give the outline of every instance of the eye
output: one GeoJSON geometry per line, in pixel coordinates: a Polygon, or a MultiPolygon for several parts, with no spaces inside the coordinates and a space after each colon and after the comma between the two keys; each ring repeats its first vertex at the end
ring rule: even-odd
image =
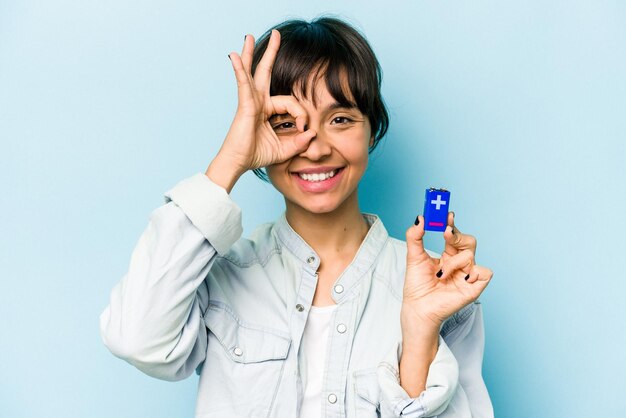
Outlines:
{"type": "Polygon", "coordinates": [[[296,127],[295,123],[293,122],[283,122],[273,126],[274,131],[275,130],[278,130],[291,129],[296,127]]]}
{"type": "Polygon", "coordinates": [[[346,117],[341,116],[339,117],[335,117],[332,121],[331,123],[340,124],[345,124],[351,122],[352,120],[346,117]]]}

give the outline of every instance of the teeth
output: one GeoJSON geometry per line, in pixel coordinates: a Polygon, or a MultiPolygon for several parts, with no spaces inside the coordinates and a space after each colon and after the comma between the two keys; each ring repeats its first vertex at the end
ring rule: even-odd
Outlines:
{"type": "Polygon", "coordinates": [[[316,182],[323,181],[334,176],[335,174],[335,170],[333,170],[327,173],[317,173],[311,174],[299,173],[300,178],[301,178],[307,181],[316,182]]]}

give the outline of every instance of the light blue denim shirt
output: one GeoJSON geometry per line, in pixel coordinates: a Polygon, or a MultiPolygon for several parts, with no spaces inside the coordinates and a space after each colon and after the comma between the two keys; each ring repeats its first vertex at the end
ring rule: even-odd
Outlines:
{"type": "MultiPolygon", "coordinates": [[[[128,271],[112,291],[110,302],[99,319],[103,341],[112,352],[147,374],[164,380],[178,380],[190,376],[195,369],[200,376],[195,417],[298,417],[306,378],[299,348],[316,286],[319,256],[290,226],[283,214],[276,222],[260,225],[248,239],[242,238],[241,211],[225,191],[201,172],[180,182],[165,194],[165,203],[150,214],[148,225],[133,250],[128,271]]],[[[329,331],[320,410],[322,417],[493,417],[492,407],[481,374],[484,338],[480,303],[469,304],[443,324],[437,355],[429,369],[425,391],[413,399],[399,384],[399,365],[402,338],[400,319],[407,244],[390,236],[376,215],[362,214],[371,227],[354,259],[332,286],[332,297],[336,304],[329,331]]]]}

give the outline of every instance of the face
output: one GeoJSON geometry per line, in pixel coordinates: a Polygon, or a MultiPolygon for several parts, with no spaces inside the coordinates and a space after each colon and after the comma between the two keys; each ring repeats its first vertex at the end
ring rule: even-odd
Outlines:
{"type": "MultiPolygon", "coordinates": [[[[311,88],[313,92],[309,91],[308,97],[316,96],[317,108],[312,101],[296,97],[308,114],[308,127],[317,133],[305,151],[282,163],[266,167],[267,174],[273,184],[285,198],[288,211],[303,210],[312,213],[329,213],[346,204],[357,204],[357,186],[367,167],[368,161],[368,149],[373,141],[369,119],[356,108],[348,108],[338,107],[336,100],[329,94],[323,78],[311,88]]],[[[298,134],[294,118],[289,115],[275,115],[269,121],[280,140],[298,134]]]]}

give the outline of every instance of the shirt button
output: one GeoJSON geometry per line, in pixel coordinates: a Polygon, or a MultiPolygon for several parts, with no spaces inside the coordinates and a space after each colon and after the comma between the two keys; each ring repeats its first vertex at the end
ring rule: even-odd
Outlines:
{"type": "Polygon", "coordinates": [[[337,326],[337,331],[340,333],[345,333],[347,329],[346,325],[342,323],[337,326]]]}
{"type": "Polygon", "coordinates": [[[240,348],[239,347],[235,347],[233,351],[236,356],[241,356],[243,354],[243,350],[240,348]]]}
{"type": "Polygon", "coordinates": [[[311,256],[307,258],[307,262],[309,265],[313,265],[315,262],[316,258],[313,256],[311,256]]]}
{"type": "Polygon", "coordinates": [[[335,404],[337,401],[337,396],[335,394],[331,394],[328,396],[328,400],[331,404],[335,404]]]}
{"type": "Polygon", "coordinates": [[[304,310],[304,306],[301,304],[297,304],[296,307],[297,311],[302,312],[304,310]]]}
{"type": "Polygon", "coordinates": [[[344,287],[343,286],[338,284],[334,288],[335,292],[339,294],[343,292],[344,291],[344,287]]]}

